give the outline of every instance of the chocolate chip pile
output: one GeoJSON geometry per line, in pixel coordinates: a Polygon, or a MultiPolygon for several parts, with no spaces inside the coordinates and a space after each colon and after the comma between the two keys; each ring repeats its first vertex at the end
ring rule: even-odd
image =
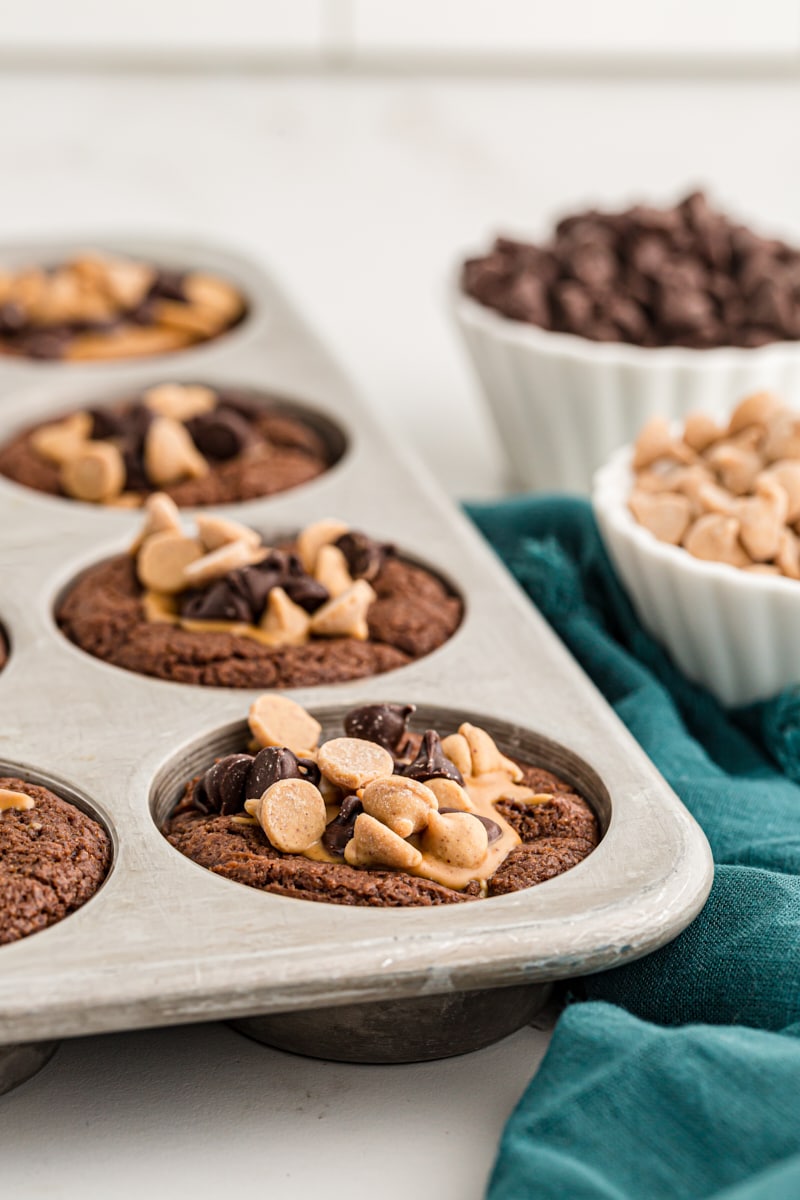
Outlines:
{"type": "Polygon", "coordinates": [[[295,552],[266,546],[257,531],[221,517],[200,514],[196,519],[196,533],[186,532],[175,504],[161,492],[147,500],[145,525],[133,548],[138,581],[145,590],[144,608],[148,621],[170,622],[192,631],[227,629],[270,646],[303,645],[313,637],[344,638],[366,641],[370,634],[366,616],[377,595],[370,585],[395,549],[330,518],[319,521],[299,532],[295,552]]]}
{"type": "Polygon", "coordinates": [[[409,734],[407,727],[414,705],[374,704],[352,710],[344,719],[344,734],[319,744],[322,729],[316,719],[289,698],[266,694],[254,702],[248,717],[256,753],[233,753],[220,759],[188,786],[181,810],[193,809],[203,814],[233,815],[237,821],[257,823],[276,852],[362,869],[380,868],[406,872],[460,891],[472,884],[472,895],[486,891],[482,885],[522,839],[494,806],[499,800],[527,805],[552,801],[552,794],[538,794],[522,784],[522,767],[502,754],[486,730],[468,723],[443,739],[431,728],[421,737],[409,734]]]}
{"type": "Polygon", "coordinates": [[[636,520],[662,541],[682,547],[697,558],[729,564],[751,572],[800,580],[800,415],[770,393],[756,393],[741,401],[724,427],[703,412],[690,415],[677,436],[663,418],[654,418],[643,428],[635,444],[632,465],[635,477],[628,505],[636,520]]]}
{"type": "Polygon", "coordinates": [[[561,219],[550,242],[538,245],[498,237],[490,254],[465,262],[461,283],[465,293],[510,318],[549,330],[574,334],[595,341],[629,343],[645,347],[680,346],[702,348],[728,346],[751,347],[800,338],[800,251],[779,240],[764,238],[712,209],[702,192],[694,192],[674,207],[659,209],[640,205],[619,213],[589,211],[561,219]]]}
{"type": "Polygon", "coordinates": [[[72,361],[104,360],[154,355],[176,351],[219,336],[239,321],[245,310],[244,298],[230,282],[207,272],[167,270],[127,258],[88,253],[53,267],[29,267],[13,272],[0,272],[0,353],[38,359],[64,359],[72,361]]]}

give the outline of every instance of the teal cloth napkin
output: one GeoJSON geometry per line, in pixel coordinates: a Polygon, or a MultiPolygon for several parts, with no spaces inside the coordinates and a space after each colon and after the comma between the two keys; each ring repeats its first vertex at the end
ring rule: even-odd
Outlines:
{"type": "Polygon", "coordinates": [[[604,551],[589,505],[578,499],[538,497],[468,508],[468,513],[704,829],[716,860],[714,885],[707,906],[691,926],[670,945],[643,960],[581,980],[557,1026],[545,1060],[505,1128],[489,1189],[490,1200],[697,1200],[800,1199],[800,689],[790,689],[766,703],[735,712],[725,711],[703,690],[689,683],[639,624],[604,551]]]}

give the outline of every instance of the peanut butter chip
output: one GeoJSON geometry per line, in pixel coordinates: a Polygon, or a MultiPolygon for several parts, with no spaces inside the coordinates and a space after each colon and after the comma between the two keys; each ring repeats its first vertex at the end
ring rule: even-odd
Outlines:
{"type": "Polygon", "coordinates": [[[389,752],[376,744],[357,738],[339,737],[326,742],[320,749],[317,760],[320,770],[331,782],[344,789],[354,791],[365,786],[378,778],[392,776],[394,769],[394,760],[389,752]]]}
{"type": "Polygon", "coordinates": [[[313,614],[311,621],[311,632],[319,636],[336,637],[348,637],[365,642],[370,635],[367,618],[368,610],[376,598],[376,594],[366,580],[360,579],[344,592],[328,601],[313,614]]]}
{"type": "Polygon", "coordinates": [[[474,816],[465,812],[440,814],[436,812],[431,814],[427,828],[422,838],[422,850],[452,866],[467,868],[477,868],[485,858],[488,848],[488,833],[482,822],[474,816]]]}
{"type": "Polygon", "coordinates": [[[776,562],[783,575],[794,580],[800,580],[800,542],[794,532],[785,528],[780,535],[776,562]]]}
{"type": "Polygon", "coordinates": [[[698,490],[697,496],[701,509],[705,512],[711,512],[728,516],[733,515],[735,507],[735,498],[730,492],[714,483],[704,483],[698,490]]]}
{"type": "Polygon", "coordinates": [[[459,729],[459,733],[465,738],[470,752],[471,764],[470,774],[475,776],[502,769],[502,756],[496,744],[489,734],[481,728],[468,723],[463,723],[459,729]]]}
{"type": "Polygon", "coordinates": [[[454,808],[467,812],[473,812],[474,806],[467,791],[454,780],[443,778],[437,778],[427,781],[426,785],[435,796],[440,808],[454,808]]]}
{"type": "Polygon", "coordinates": [[[209,469],[208,463],[195,446],[185,426],[169,417],[159,416],[153,420],[145,438],[144,451],[145,469],[149,480],[156,486],[168,486],[189,478],[199,478],[207,474],[209,469]]]}
{"type": "Polygon", "coordinates": [[[394,776],[374,780],[364,788],[361,797],[364,811],[384,824],[400,837],[405,838],[425,828],[431,812],[438,808],[437,796],[425,785],[415,780],[394,776]]]}
{"type": "Polygon", "coordinates": [[[301,779],[282,779],[271,785],[263,794],[254,815],[272,845],[284,853],[301,853],[321,838],[326,826],[326,809],[324,800],[318,788],[309,781],[301,779]]]}
{"type": "Polygon", "coordinates": [[[242,540],[225,544],[196,560],[187,567],[185,572],[186,586],[199,587],[223,577],[233,570],[250,565],[262,557],[261,551],[253,546],[249,541],[242,540]]]}
{"type": "Polygon", "coordinates": [[[630,495],[629,506],[638,523],[648,530],[658,539],[669,544],[679,545],[690,523],[692,515],[692,504],[686,496],[668,492],[653,494],[636,490],[630,495]]]}
{"type": "Polygon", "coordinates": [[[452,762],[464,778],[472,774],[472,762],[469,744],[462,733],[449,735],[442,740],[442,749],[446,757],[452,762]]]}
{"type": "Polygon", "coordinates": [[[642,429],[635,443],[633,462],[633,467],[636,471],[648,466],[660,458],[672,456],[674,445],[674,440],[668,423],[665,418],[655,416],[642,429]]]}
{"type": "Polygon", "coordinates": [[[740,500],[737,510],[737,515],[740,521],[740,540],[749,557],[756,562],[765,562],[775,557],[778,550],[780,535],[785,524],[788,507],[788,500],[785,492],[776,480],[762,475],[756,482],[756,497],[740,500]]]}
{"type": "Polygon", "coordinates": [[[213,313],[220,327],[227,325],[237,318],[243,309],[243,303],[241,295],[233,285],[216,276],[194,271],[185,278],[183,287],[184,293],[192,304],[213,313]]]}
{"type": "Polygon", "coordinates": [[[200,385],[183,385],[175,383],[167,383],[149,389],[143,393],[143,402],[154,413],[182,422],[211,411],[216,407],[218,398],[216,392],[210,388],[200,385]]]}
{"type": "Polygon", "coordinates": [[[688,414],[685,422],[684,433],[684,441],[696,452],[701,453],[716,441],[724,436],[725,432],[710,415],[702,412],[688,414]]]}
{"type": "Polygon", "coordinates": [[[768,423],[766,436],[763,447],[766,458],[771,461],[783,459],[795,459],[800,458],[800,419],[789,410],[785,409],[776,414],[768,423]]]}
{"type": "Polygon", "coordinates": [[[745,397],[734,409],[731,415],[727,431],[731,435],[735,435],[752,425],[766,426],[769,421],[782,407],[781,401],[775,396],[768,392],[760,392],[745,397]]]}
{"type": "Polygon", "coordinates": [[[32,448],[40,456],[59,465],[63,465],[79,453],[90,436],[93,425],[92,416],[87,412],[79,411],[59,422],[46,425],[32,432],[29,439],[32,448]]]}
{"type": "Polygon", "coordinates": [[[326,588],[331,597],[337,597],[353,585],[353,579],[350,574],[345,556],[337,546],[330,544],[325,544],[319,549],[316,559],[314,574],[315,579],[326,588]]]}
{"type": "Polygon", "coordinates": [[[120,494],[125,486],[126,470],[122,455],[118,448],[110,442],[88,441],[79,449],[75,455],[64,463],[61,469],[61,484],[65,492],[73,498],[96,503],[107,502],[120,494]]]}
{"type": "Polygon", "coordinates": [[[285,747],[303,757],[316,747],[322,727],[306,710],[288,697],[266,693],[254,701],[250,708],[248,720],[251,732],[261,747],[274,746],[285,747]]]}
{"type": "Polygon", "coordinates": [[[766,478],[774,479],[783,489],[787,497],[787,511],[786,520],[791,523],[800,518],[800,461],[778,460],[760,475],[758,480],[766,478]]]}
{"type": "Polygon", "coordinates": [[[309,638],[310,617],[304,609],[292,601],[282,587],[273,587],[269,593],[266,608],[260,622],[259,628],[268,635],[271,643],[275,645],[296,645],[305,643],[309,638]]]}
{"type": "Polygon", "coordinates": [[[213,515],[201,514],[196,517],[196,523],[200,539],[208,551],[212,551],[232,542],[246,542],[254,547],[261,544],[261,538],[258,532],[238,522],[213,515]]]}
{"type": "Polygon", "coordinates": [[[751,561],[741,546],[738,540],[740,526],[738,519],[715,514],[706,514],[698,519],[690,528],[682,544],[688,552],[697,558],[709,561],[715,561],[741,567],[749,565],[751,561]]]}
{"type": "Polygon", "coordinates": [[[358,867],[383,866],[404,870],[409,870],[419,867],[422,862],[421,852],[393,832],[389,828],[366,813],[362,813],[356,818],[353,837],[345,847],[345,860],[349,865],[358,867]]]}
{"type": "Polygon", "coordinates": [[[137,575],[142,586],[153,591],[169,594],[177,593],[187,588],[186,568],[203,556],[203,547],[199,541],[182,533],[166,531],[152,535],[143,544],[137,556],[137,575]]]}
{"type": "Polygon", "coordinates": [[[716,471],[723,486],[736,495],[742,495],[753,490],[756,478],[764,465],[760,454],[745,442],[726,441],[715,446],[707,456],[707,460],[716,471]]]}
{"type": "Polygon", "coordinates": [[[152,493],[147,499],[144,506],[145,520],[139,535],[131,547],[131,553],[136,554],[146,539],[155,534],[168,531],[174,533],[183,534],[183,529],[178,508],[174,501],[166,493],[152,493]]]}
{"type": "Polygon", "coordinates": [[[349,526],[345,523],[336,519],[328,518],[319,521],[308,526],[301,531],[297,538],[297,552],[304,568],[309,574],[313,574],[316,566],[317,556],[322,546],[330,544],[349,531],[349,526]]]}
{"type": "Polygon", "coordinates": [[[0,812],[7,810],[14,809],[22,811],[26,811],[35,807],[35,802],[33,798],[26,794],[21,792],[9,789],[0,789],[0,812]]]}

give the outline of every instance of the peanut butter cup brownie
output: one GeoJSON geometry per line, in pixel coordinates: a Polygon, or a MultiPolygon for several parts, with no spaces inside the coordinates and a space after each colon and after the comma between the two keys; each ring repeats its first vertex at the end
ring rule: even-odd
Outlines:
{"type": "Polygon", "coordinates": [[[550,771],[505,757],[487,731],[466,722],[445,738],[432,728],[421,734],[407,730],[414,705],[371,704],[350,711],[343,721],[343,735],[320,743],[321,725],[287,696],[261,696],[250,708],[251,750],[221,757],[201,776],[187,782],[184,795],[163,829],[169,841],[182,853],[220,876],[279,895],[351,906],[398,907],[462,903],[531,887],[570,869],[593,851],[599,840],[597,820],[586,801],[550,771]]]}
{"type": "Polygon", "coordinates": [[[181,507],[239,502],[283,491],[315,478],[327,469],[333,457],[321,434],[281,402],[246,390],[169,382],[148,388],[143,393],[108,407],[80,409],[54,422],[42,423],[17,435],[0,449],[0,474],[41,492],[94,503],[124,507],[138,507],[149,494],[162,489],[181,507]]]}
{"type": "Polygon", "coordinates": [[[202,271],[167,270],[146,262],[91,252],[51,266],[30,266],[14,271],[0,271],[0,354],[36,359],[85,362],[157,355],[178,351],[220,336],[238,322],[245,313],[245,300],[234,285],[217,275],[202,271]]]}
{"type": "Polygon", "coordinates": [[[462,617],[462,602],[430,571],[403,559],[393,548],[330,518],[305,527],[295,539],[269,547],[255,530],[217,516],[199,514],[193,531],[186,532],[174,502],[162,493],[148,499],[144,527],[130,552],[91,567],[72,586],[57,606],[57,620],[65,635],[87,652],[128,670],[179,682],[228,687],[289,687],[331,683],[380,673],[409,663],[442,645],[456,629],[462,617]]]}
{"type": "Polygon", "coordinates": [[[97,822],[47,788],[13,777],[0,777],[0,944],[10,943],[55,923],[82,906],[98,890],[110,868],[111,847],[108,835],[97,822]]]}

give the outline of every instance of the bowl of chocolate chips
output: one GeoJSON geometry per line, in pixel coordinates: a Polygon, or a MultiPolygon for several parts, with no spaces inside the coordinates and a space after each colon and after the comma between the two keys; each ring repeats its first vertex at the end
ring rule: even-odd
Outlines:
{"type": "Polygon", "coordinates": [[[800,250],[777,238],[766,237],[711,207],[703,192],[694,192],[677,204],[663,209],[641,204],[616,212],[589,210],[561,218],[549,240],[534,243],[505,236],[497,238],[488,252],[463,262],[454,302],[456,319],[493,414],[518,486],[540,490],[589,492],[593,473],[616,448],[633,440],[643,424],[655,414],[677,421],[698,408],[721,418],[729,414],[732,399],[764,388],[789,396],[800,388],[800,250]]]}

